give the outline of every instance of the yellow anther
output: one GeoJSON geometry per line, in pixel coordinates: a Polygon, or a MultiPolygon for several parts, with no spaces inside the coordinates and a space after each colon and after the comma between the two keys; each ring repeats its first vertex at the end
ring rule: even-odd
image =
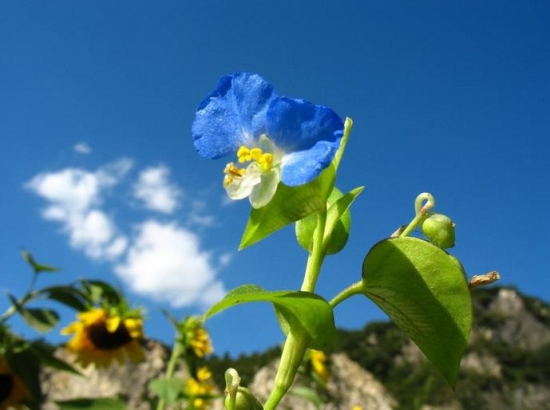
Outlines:
{"type": "Polygon", "coordinates": [[[270,169],[273,162],[273,155],[270,153],[264,153],[261,148],[255,148],[249,149],[245,146],[241,146],[237,152],[238,162],[243,163],[251,161],[255,161],[261,166],[264,171],[268,171],[270,169]]]}
{"type": "Polygon", "coordinates": [[[262,150],[259,148],[252,148],[250,151],[250,156],[251,160],[257,161],[261,158],[262,154],[262,150]]]}
{"type": "Polygon", "coordinates": [[[227,164],[224,170],[225,175],[224,182],[224,186],[228,186],[229,185],[237,178],[244,176],[246,172],[246,169],[242,168],[242,169],[235,166],[236,165],[232,162],[227,164]]]}
{"type": "Polygon", "coordinates": [[[241,163],[243,163],[251,160],[250,150],[246,147],[245,146],[241,146],[238,150],[237,153],[238,161],[241,163]]]}

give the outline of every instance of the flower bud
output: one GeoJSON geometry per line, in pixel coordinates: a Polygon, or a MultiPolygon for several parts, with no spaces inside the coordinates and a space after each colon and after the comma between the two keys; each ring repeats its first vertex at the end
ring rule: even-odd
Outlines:
{"type": "MultiPolygon", "coordinates": [[[[236,396],[234,410],[263,410],[263,406],[258,400],[250,391],[250,390],[244,387],[239,387],[237,391],[236,396]]],[[[230,408],[229,403],[232,397],[228,394],[225,398],[225,407],[226,409],[230,408]]]]}
{"type": "Polygon", "coordinates": [[[421,227],[422,232],[427,236],[431,243],[442,248],[452,248],[455,244],[455,225],[450,218],[442,214],[434,213],[430,215],[422,222],[421,227]]]}

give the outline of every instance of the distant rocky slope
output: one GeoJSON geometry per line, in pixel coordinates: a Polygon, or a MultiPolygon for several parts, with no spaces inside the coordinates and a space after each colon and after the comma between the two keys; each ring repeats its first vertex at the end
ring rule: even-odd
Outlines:
{"type": "MultiPolygon", "coordinates": [[[[455,392],[449,388],[442,378],[416,347],[400,330],[390,323],[372,323],[357,331],[340,331],[340,337],[330,353],[331,378],[327,389],[333,401],[322,409],[350,409],[357,404],[364,410],[473,410],[550,410],[550,306],[545,302],[525,296],[512,288],[493,287],[473,290],[475,325],[467,352],[462,362],[460,378],[455,392]]],[[[124,397],[128,402],[128,409],[147,410],[152,408],[149,402],[151,397],[146,387],[147,380],[163,374],[169,351],[156,342],[148,342],[148,361],[137,365],[131,364],[102,371],[87,369],[85,378],[48,370],[43,373],[44,409],[49,410],[57,409],[53,401],[79,397],[124,397]]],[[[238,369],[244,381],[259,398],[267,396],[275,372],[278,348],[266,352],[237,358],[212,356],[208,363],[221,386],[224,370],[230,366],[238,369]]],[[[316,408],[302,399],[289,396],[280,408],[311,410],[316,408]]],[[[212,409],[221,409],[221,401],[217,400],[212,409]]]]}

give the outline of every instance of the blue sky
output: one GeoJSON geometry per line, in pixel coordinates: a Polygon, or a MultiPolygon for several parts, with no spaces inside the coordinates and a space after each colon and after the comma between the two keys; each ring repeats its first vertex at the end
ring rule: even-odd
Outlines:
{"type": "MultiPolygon", "coordinates": [[[[18,255],[21,248],[29,249],[39,261],[60,266],[63,272],[42,278],[41,285],[73,281],[80,277],[105,279],[122,284],[130,300],[148,309],[147,335],[169,342],[173,333],[159,311],[166,308],[177,316],[198,313],[226,291],[243,283],[254,283],[271,290],[299,288],[306,257],[289,228],[242,252],[236,250],[249,213],[249,202],[229,203],[221,186],[224,160],[211,161],[200,158],[192,146],[190,129],[196,107],[224,74],[240,71],[259,72],[282,94],[333,107],[342,117],[353,117],[354,127],[338,177],[338,186],[345,191],[364,184],[367,188],[353,206],[351,240],[344,251],[327,259],[317,290],[328,299],[360,277],[362,260],[371,246],[411,219],[415,195],[426,190],[436,196],[437,208],[457,222],[457,245],[451,252],[460,258],[470,276],[496,269],[502,274],[502,284],[511,284],[530,295],[550,300],[550,230],[548,183],[550,172],[550,3],[545,0],[518,1],[290,1],[266,2],[250,1],[53,1],[43,2],[0,2],[0,189],[3,195],[0,217],[1,292],[23,293],[31,273],[18,255]]],[[[235,354],[257,350],[280,343],[283,337],[269,306],[247,305],[225,312],[207,323],[217,351],[235,354]]],[[[339,327],[354,328],[385,317],[370,301],[356,297],[336,309],[336,320],[339,327]]],[[[63,311],[64,323],[73,319],[72,312],[63,311]]],[[[16,330],[36,336],[14,321],[16,330]]],[[[7,308],[7,297],[1,296],[0,309],[7,308]]],[[[57,329],[48,338],[61,342],[57,329]]]]}

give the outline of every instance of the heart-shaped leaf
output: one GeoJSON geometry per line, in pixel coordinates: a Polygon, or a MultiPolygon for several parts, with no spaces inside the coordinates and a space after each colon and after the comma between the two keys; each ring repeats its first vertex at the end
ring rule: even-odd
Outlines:
{"type": "Polygon", "coordinates": [[[427,357],[436,367],[451,386],[455,385],[462,356],[467,345],[472,325],[472,303],[465,273],[459,261],[441,249],[425,241],[410,237],[388,239],[377,243],[368,253],[363,263],[363,281],[366,296],[372,300],[414,341],[427,357]]]}

